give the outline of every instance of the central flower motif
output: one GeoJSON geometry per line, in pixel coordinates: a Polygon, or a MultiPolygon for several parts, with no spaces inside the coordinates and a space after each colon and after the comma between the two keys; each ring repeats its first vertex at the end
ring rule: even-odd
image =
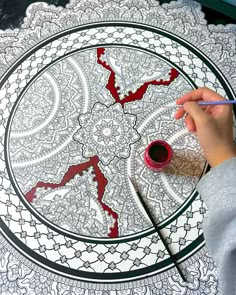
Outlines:
{"type": "Polygon", "coordinates": [[[94,137],[97,137],[97,141],[101,144],[104,143],[104,145],[110,145],[117,141],[119,137],[121,134],[121,129],[117,122],[107,119],[103,119],[94,126],[94,137]]]}
{"type": "Polygon", "coordinates": [[[79,116],[79,120],[81,127],[74,135],[74,139],[83,144],[83,156],[86,157],[98,156],[104,165],[109,164],[115,157],[128,158],[130,154],[130,145],[139,140],[140,136],[134,127],[136,123],[136,116],[128,113],[125,113],[121,105],[117,103],[108,107],[105,105],[100,103],[96,103],[90,113],[83,114],[79,116]]]}

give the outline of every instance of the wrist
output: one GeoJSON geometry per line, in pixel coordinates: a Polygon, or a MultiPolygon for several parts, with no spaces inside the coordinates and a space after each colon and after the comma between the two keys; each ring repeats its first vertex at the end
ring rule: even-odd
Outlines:
{"type": "Polygon", "coordinates": [[[225,161],[230,159],[236,157],[236,148],[234,146],[229,149],[225,149],[215,152],[213,156],[207,157],[205,158],[208,158],[208,162],[212,168],[214,168],[219,165],[225,161]]]}

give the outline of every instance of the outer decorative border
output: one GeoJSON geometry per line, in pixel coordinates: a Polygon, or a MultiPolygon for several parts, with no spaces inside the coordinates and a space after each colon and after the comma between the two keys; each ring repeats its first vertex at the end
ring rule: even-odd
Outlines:
{"type": "Polygon", "coordinates": [[[212,57],[211,59],[223,73],[236,92],[236,25],[230,24],[226,26],[218,25],[211,25],[207,26],[200,4],[191,0],[179,0],[160,6],[159,2],[152,0],[144,0],[136,2],[128,0],[122,0],[100,1],[102,0],[91,1],[81,0],[83,1],[71,0],[65,9],[42,3],[36,3],[28,7],[22,28],[18,29],[2,31],[0,33],[0,75],[3,75],[6,70],[21,56],[28,50],[38,43],[59,32],[66,29],[85,24],[107,21],[127,21],[131,18],[138,23],[146,24],[160,28],[170,32],[184,39],[201,50],[205,54],[212,57]]]}
{"type": "MultiPolygon", "coordinates": [[[[128,0],[121,1],[117,0],[110,1],[106,0],[84,1],[71,0],[66,9],[58,8],[42,3],[33,4],[29,7],[21,29],[9,30],[0,32],[0,75],[3,76],[11,67],[14,62],[37,44],[60,31],[80,25],[106,21],[127,21],[131,19],[135,22],[145,24],[166,30],[184,39],[191,44],[201,49],[206,56],[211,56],[211,60],[215,63],[228,80],[236,92],[236,74],[235,76],[236,62],[235,51],[236,29],[236,25],[218,26],[207,26],[199,4],[190,0],[182,0],[176,1],[160,6],[159,3],[153,0],[143,0],[136,3],[132,1],[128,0]]],[[[191,264],[199,258],[197,252],[187,263],[191,264]]],[[[151,283],[147,280],[137,282],[136,286],[151,283]]],[[[107,287],[107,289],[118,289],[118,285],[107,287]]],[[[82,287],[93,288],[92,284],[82,287]]],[[[132,287],[127,284],[124,288],[132,287]]],[[[166,274],[163,274],[163,280],[166,274]]],[[[39,268],[37,271],[42,272],[39,268]]]]}

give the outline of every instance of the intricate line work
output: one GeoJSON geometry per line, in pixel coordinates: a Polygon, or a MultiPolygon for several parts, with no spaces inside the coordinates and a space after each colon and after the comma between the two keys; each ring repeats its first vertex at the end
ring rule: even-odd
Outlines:
{"type": "Polygon", "coordinates": [[[102,60],[102,55],[106,54],[105,53],[105,49],[103,48],[98,48],[97,51],[98,63],[102,65],[102,66],[106,69],[111,72],[110,73],[109,79],[107,84],[106,87],[114,98],[116,102],[118,102],[122,105],[127,102],[133,102],[131,101],[141,100],[146,92],[149,85],[163,85],[168,86],[173,80],[179,76],[179,74],[176,69],[171,69],[169,75],[170,76],[169,80],[165,81],[164,82],[161,78],[159,81],[155,80],[147,82],[146,82],[141,86],[133,93],[129,90],[128,95],[121,99],[120,98],[119,92],[120,86],[115,87],[116,81],[115,83],[116,79],[115,73],[111,67],[111,66],[107,64],[107,62],[102,60]]]}
{"type": "Polygon", "coordinates": [[[74,135],[74,139],[83,144],[83,154],[86,158],[94,155],[98,155],[103,164],[106,165],[113,160],[115,156],[122,158],[128,158],[130,154],[130,145],[137,141],[140,137],[134,127],[136,122],[136,117],[130,114],[124,113],[122,108],[119,104],[115,104],[109,107],[99,103],[94,105],[91,113],[79,115],[79,119],[81,127],[74,135]]]}
{"type": "Polygon", "coordinates": [[[157,1],[149,0],[135,1],[129,0],[81,1],[71,0],[65,9],[39,3],[29,6],[22,29],[0,32],[0,74],[1,78],[0,99],[0,204],[1,229],[0,242],[0,293],[29,294],[82,294],[104,292],[108,295],[113,293],[162,294],[218,294],[217,269],[202,240],[202,223],[207,210],[195,188],[199,179],[205,172],[205,163],[196,138],[185,130],[183,123],[174,119],[172,110],[163,109],[163,105],[172,103],[180,96],[196,87],[206,86],[231,99],[236,89],[235,70],[235,49],[236,31],[235,26],[207,26],[199,3],[187,0],[181,0],[161,5],[157,1]],[[168,169],[158,174],[153,173],[144,166],[143,153],[148,143],[157,138],[166,140],[172,145],[174,152],[173,160],[168,169]],[[174,254],[178,255],[188,283],[183,284],[170,261],[169,256],[158,236],[153,230],[128,182],[128,174],[132,177],[149,206],[174,254]],[[8,242],[14,243],[14,249],[8,242]]]}
{"type": "MultiPolygon", "coordinates": [[[[34,203],[36,208],[39,210],[51,220],[55,223],[61,222],[69,229],[76,232],[84,234],[83,229],[86,227],[97,227],[93,222],[90,226],[87,218],[94,215],[88,213],[92,210],[91,200],[88,199],[88,204],[83,203],[85,198],[90,192],[95,190],[94,194],[104,211],[105,211],[114,218],[114,224],[104,232],[105,230],[99,231],[99,227],[96,229],[91,229],[85,230],[86,234],[86,235],[99,236],[102,234],[107,236],[107,231],[109,237],[118,237],[118,226],[117,221],[118,217],[117,213],[107,206],[102,200],[107,181],[97,165],[99,160],[96,156],[87,162],[70,167],[60,183],[57,184],[40,182],[25,195],[26,199],[31,203],[35,197],[37,199],[34,203]],[[44,188],[47,194],[56,188],[65,188],[68,186],[74,188],[69,190],[70,192],[69,198],[71,199],[69,203],[63,202],[67,194],[68,196],[68,191],[66,191],[66,195],[62,195],[62,199],[60,199],[58,194],[55,195],[54,199],[50,200],[48,207],[47,205],[47,201],[45,202],[42,190],[38,193],[35,192],[40,188],[44,188]],[[84,181],[80,181],[79,177],[90,167],[94,167],[92,172],[95,176],[92,175],[92,181],[97,181],[97,185],[95,189],[91,184],[84,184],[84,189],[82,189],[84,181]],[[55,210],[59,215],[55,220],[55,210]],[[78,188],[81,194],[78,197],[78,188]],[[83,207],[87,210],[80,211],[83,207]],[[80,224],[79,219],[84,219],[80,224]],[[41,196],[40,200],[38,200],[38,196],[41,196]]],[[[87,174],[85,179],[89,178],[87,174]]]]}

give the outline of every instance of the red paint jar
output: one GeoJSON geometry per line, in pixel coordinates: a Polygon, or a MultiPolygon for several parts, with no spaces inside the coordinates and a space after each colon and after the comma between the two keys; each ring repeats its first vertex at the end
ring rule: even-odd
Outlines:
{"type": "Polygon", "coordinates": [[[169,165],[173,155],[173,152],[171,146],[166,142],[162,140],[158,140],[151,142],[146,149],[144,155],[144,161],[147,167],[152,170],[155,171],[160,171],[167,167],[169,165]]]}

